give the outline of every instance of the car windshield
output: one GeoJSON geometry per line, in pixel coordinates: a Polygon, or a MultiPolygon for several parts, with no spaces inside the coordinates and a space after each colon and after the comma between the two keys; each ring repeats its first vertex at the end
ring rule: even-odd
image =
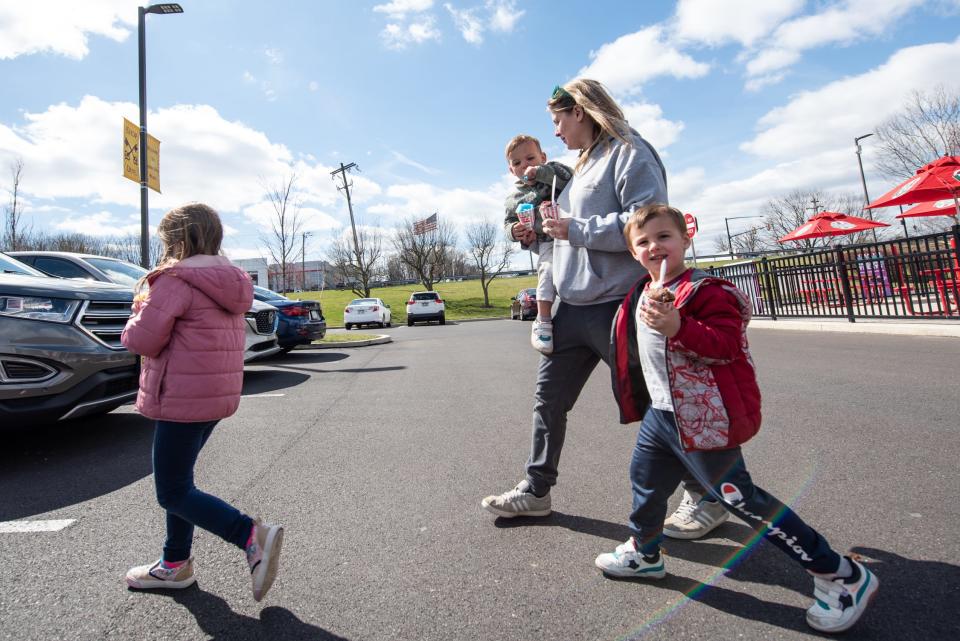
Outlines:
{"type": "Polygon", "coordinates": [[[134,286],[142,277],[149,273],[147,269],[128,262],[115,259],[96,257],[84,257],[84,260],[102,271],[109,277],[111,281],[118,284],[134,286]]]}
{"type": "Polygon", "coordinates": [[[349,305],[361,305],[378,304],[377,299],[354,299],[349,305]]]}
{"type": "Polygon", "coordinates": [[[535,297],[536,293],[536,289],[532,288],[530,289],[525,290],[526,294],[531,297],[535,297]]]}
{"type": "Polygon", "coordinates": [[[258,286],[254,286],[254,292],[258,300],[264,301],[275,300],[283,301],[290,299],[278,293],[263,287],[258,286]]]}
{"type": "Polygon", "coordinates": [[[418,293],[413,295],[413,300],[436,300],[439,296],[435,293],[418,293]]]}
{"type": "Polygon", "coordinates": [[[7,273],[32,276],[47,277],[47,275],[39,271],[32,268],[27,265],[4,254],[0,253],[0,272],[7,273]]]}

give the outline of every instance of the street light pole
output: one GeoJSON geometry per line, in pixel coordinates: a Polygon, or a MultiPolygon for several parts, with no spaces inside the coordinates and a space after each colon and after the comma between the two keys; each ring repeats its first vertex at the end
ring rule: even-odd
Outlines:
{"type": "Polygon", "coordinates": [[[146,269],[150,267],[149,244],[149,226],[147,172],[147,119],[146,96],[146,64],[145,41],[145,17],[146,13],[163,14],[183,13],[183,9],[179,4],[171,3],[164,3],[142,7],[138,7],[138,65],[139,87],[139,119],[140,123],[139,140],[139,167],[141,218],[140,240],[141,266],[146,269]]]}
{"type": "MultiPolygon", "coordinates": [[[[744,216],[726,217],[724,218],[728,240],[728,247],[731,258],[731,260],[734,258],[732,242],[732,235],[731,235],[728,220],[741,219],[762,218],[765,216],[759,215],[747,215],[749,216],[744,216]]],[[[740,235],[742,234],[734,234],[733,236],[740,235]]]]}
{"type": "MultiPolygon", "coordinates": [[[[859,136],[855,137],[856,154],[858,159],[858,163],[865,199],[865,203],[863,211],[867,212],[867,216],[869,220],[873,221],[872,211],[865,207],[871,202],[868,194],[864,171],[862,163],[860,139],[861,140],[874,135],[873,132],[859,136]]],[[[878,242],[876,230],[872,228],[872,232],[874,243],[878,242]]]]}

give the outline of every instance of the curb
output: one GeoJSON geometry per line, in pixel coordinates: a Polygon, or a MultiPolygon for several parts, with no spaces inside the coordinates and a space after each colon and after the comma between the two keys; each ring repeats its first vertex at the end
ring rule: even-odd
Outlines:
{"type": "Polygon", "coordinates": [[[333,342],[321,344],[298,345],[295,350],[306,350],[325,349],[338,348],[361,347],[365,346],[383,344],[392,342],[392,338],[388,335],[378,335],[376,338],[358,341],[349,341],[333,342]]]}
{"type": "Polygon", "coordinates": [[[765,319],[751,319],[748,327],[752,328],[794,331],[829,332],[867,334],[876,334],[943,337],[960,338],[960,323],[947,323],[870,321],[861,319],[853,324],[844,319],[836,321],[826,320],[784,320],[776,321],[765,319]]]}

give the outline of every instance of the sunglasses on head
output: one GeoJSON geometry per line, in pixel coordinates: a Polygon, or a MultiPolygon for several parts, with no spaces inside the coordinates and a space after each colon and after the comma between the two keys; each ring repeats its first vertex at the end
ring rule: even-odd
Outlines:
{"type": "Polygon", "coordinates": [[[571,94],[561,86],[557,85],[553,90],[551,100],[556,100],[565,98],[567,99],[574,100],[571,94]]]}

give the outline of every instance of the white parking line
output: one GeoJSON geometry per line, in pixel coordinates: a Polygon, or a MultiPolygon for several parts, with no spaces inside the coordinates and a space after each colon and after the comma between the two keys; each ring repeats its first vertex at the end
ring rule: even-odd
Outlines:
{"type": "Polygon", "coordinates": [[[285,393],[266,393],[262,394],[243,395],[242,398],[260,398],[277,397],[281,397],[285,396],[285,393]]]}
{"type": "Polygon", "coordinates": [[[21,520],[0,522],[0,534],[35,532],[52,532],[62,530],[76,522],[76,519],[63,519],[61,520],[49,520],[31,521],[21,520]]]}

